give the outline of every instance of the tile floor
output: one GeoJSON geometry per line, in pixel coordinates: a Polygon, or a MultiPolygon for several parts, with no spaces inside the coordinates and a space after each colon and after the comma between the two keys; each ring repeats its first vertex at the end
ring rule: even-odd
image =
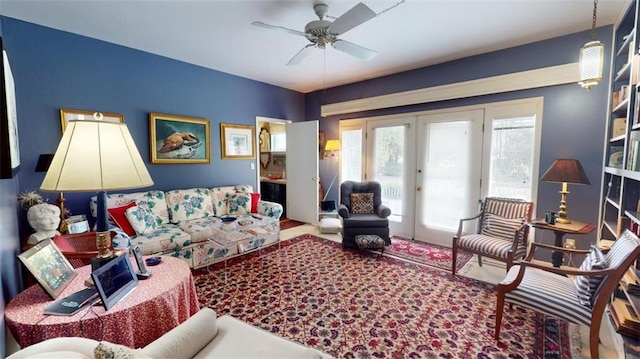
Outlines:
{"type": "MultiPolygon", "coordinates": [[[[474,256],[467,266],[462,269],[458,274],[491,283],[498,283],[505,277],[505,269],[504,264],[490,259],[483,258],[483,265],[481,268],[477,262],[477,256],[474,256]]],[[[614,330],[606,312],[600,332],[601,342],[599,349],[600,358],[612,359],[617,358],[623,359],[625,355],[621,352],[622,344],[620,336],[614,330]]],[[[284,240],[293,238],[300,235],[308,233],[338,242],[342,242],[340,234],[330,234],[320,233],[318,226],[307,224],[281,231],[281,239],[284,240]]],[[[590,358],[588,342],[589,333],[588,328],[583,326],[570,325],[570,332],[579,335],[580,348],[579,352],[574,353],[574,359],[590,358]]]]}

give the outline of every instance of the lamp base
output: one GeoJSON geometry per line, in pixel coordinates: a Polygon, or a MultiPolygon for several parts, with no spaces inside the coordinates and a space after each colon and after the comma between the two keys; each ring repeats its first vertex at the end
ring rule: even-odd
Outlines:
{"type": "Polygon", "coordinates": [[[571,220],[564,218],[556,218],[556,223],[561,224],[570,224],[571,222],[571,220]]]}

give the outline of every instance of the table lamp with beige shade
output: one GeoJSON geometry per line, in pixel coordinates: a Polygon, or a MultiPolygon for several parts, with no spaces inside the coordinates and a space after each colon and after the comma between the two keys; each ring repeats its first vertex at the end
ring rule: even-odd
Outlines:
{"type": "Polygon", "coordinates": [[[100,113],[95,113],[96,120],[69,121],[65,131],[40,188],[42,191],[61,192],[97,192],[97,202],[96,243],[98,251],[97,257],[92,259],[92,266],[96,268],[106,263],[114,256],[111,250],[111,240],[108,228],[108,217],[106,191],[134,189],[151,186],[153,182],[129,131],[126,124],[101,121],[100,113]]]}
{"type": "Polygon", "coordinates": [[[572,222],[567,217],[567,205],[568,183],[575,184],[581,184],[590,185],[590,182],[580,162],[574,159],[556,159],[543,175],[540,181],[551,182],[557,182],[562,183],[562,190],[558,192],[561,194],[561,201],[556,222],[560,224],[567,224],[572,222]]]}

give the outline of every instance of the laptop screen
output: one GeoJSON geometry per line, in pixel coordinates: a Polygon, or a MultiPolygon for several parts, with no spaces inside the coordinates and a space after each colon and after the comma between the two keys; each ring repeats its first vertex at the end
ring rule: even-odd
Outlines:
{"type": "Polygon", "coordinates": [[[123,254],[97,269],[91,273],[92,278],[100,296],[103,305],[105,310],[109,310],[114,305],[133,289],[137,284],[138,280],[132,265],[127,254],[123,254]]]}

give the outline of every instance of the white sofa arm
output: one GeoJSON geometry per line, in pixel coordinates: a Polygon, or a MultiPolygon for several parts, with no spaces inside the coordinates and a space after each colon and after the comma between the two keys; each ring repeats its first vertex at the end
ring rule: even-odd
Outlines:
{"type": "Polygon", "coordinates": [[[258,200],[258,213],[272,218],[279,219],[283,213],[283,206],[279,203],[261,200],[258,200]]]}
{"type": "Polygon", "coordinates": [[[215,311],[209,308],[203,308],[190,318],[145,347],[140,352],[155,359],[191,359],[217,335],[218,331],[215,311]]]}
{"type": "Polygon", "coordinates": [[[68,358],[81,358],[79,357],[93,358],[94,356],[93,350],[98,345],[97,341],[91,339],[76,337],[59,337],[46,340],[42,342],[31,345],[18,351],[7,357],[7,359],[14,359],[31,358],[41,354],[43,359],[45,357],[54,358],[62,356],[68,358]]]}

